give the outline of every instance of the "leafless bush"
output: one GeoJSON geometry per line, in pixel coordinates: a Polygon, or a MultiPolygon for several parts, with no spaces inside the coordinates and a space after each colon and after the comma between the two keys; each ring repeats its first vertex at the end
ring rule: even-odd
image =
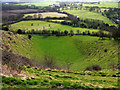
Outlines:
{"type": "Polygon", "coordinates": [[[3,51],[2,56],[2,64],[5,65],[6,64],[11,72],[12,74],[14,71],[18,71],[16,72],[19,73],[22,71],[23,64],[24,65],[28,66],[26,65],[34,66],[39,66],[39,62],[38,64],[34,61],[22,56],[13,54],[14,53],[3,51]]]}
{"type": "Polygon", "coordinates": [[[74,63],[69,62],[71,61],[66,60],[65,63],[68,71],[69,69],[70,71],[71,65],[74,63]]]}
{"type": "Polygon", "coordinates": [[[58,68],[56,65],[56,59],[51,55],[47,55],[45,54],[42,61],[43,67],[44,68],[49,68],[53,69],[58,68]]]}
{"type": "Polygon", "coordinates": [[[96,71],[102,70],[102,68],[98,65],[91,65],[93,66],[89,66],[84,70],[87,71],[85,70],[91,71],[95,70],[96,71]]]}

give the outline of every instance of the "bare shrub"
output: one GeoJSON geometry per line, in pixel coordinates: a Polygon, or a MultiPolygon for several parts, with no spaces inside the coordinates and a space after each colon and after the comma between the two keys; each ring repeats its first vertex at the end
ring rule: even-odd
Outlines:
{"type": "Polygon", "coordinates": [[[42,61],[43,68],[52,68],[50,69],[58,68],[56,65],[56,59],[51,55],[47,55],[45,54],[42,61]]]}
{"type": "Polygon", "coordinates": [[[33,36],[29,35],[28,34],[28,39],[32,40],[31,39],[31,37],[33,36]]]}
{"type": "Polygon", "coordinates": [[[103,69],[98,65],[91,65],[93,66],[88,66],[85,70],[85,71],[89,70],[87,71],[94,71],[92,70],[98,71],[103,69]]]}
{"type": "Polygon", "coordinates": [[[17,71],[17,73],[21,73],[21,72],[23,68],[22,69],[23,65],[24,65],[28,66],[26,65],[35,66],[39,66],[39,63],[37,63],[34,61],[22,56],[13,54],[13,53],[5,51],[3,51],[2,56],[2,64],[5,65],[6,64],[7,65],[9,69],[12,74],[15,72],[13,71],[17,71]]]}
{"type": "Polygon", "coordinates": [[[68,71],[69,69],[70,71],[71,65],[74,63],[69,62],[71,61],[66,60],[65,63],[68,71]]]}
{"type": "Polygon", "coordinates": [[[120,65],[119,64],[117,68],[118,68],[119,71],[120,69],[120,65]]]}

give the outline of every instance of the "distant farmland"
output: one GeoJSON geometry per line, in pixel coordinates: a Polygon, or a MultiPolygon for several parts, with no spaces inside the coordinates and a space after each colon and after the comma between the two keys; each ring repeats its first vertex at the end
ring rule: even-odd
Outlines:
{"type": "Polygon", "coordinates": [[[67,17],[67,15],[66,14],[62,14],[57,12],[45,12],[43,13],[38,13],[26,14],[25,13],[24,18],[28,16],[32,16],[37,15],[37,18],[39,14],[43,15],[41,16],[42,18],[51,17],[67,17]]]}
{"type": "Polygon", "coordinates": [[[15,4],[18,5],[27,5],[32,6],[30,5],[41,6],[48,6],[52,4],[59,4],[56,2],[41,2],[37,3],[25,3],[15,4]]]}
{"type": "Polygon", "coordinates": [[[83,6],[89,6],[93,7],[94,6],[103,7],[110,8],[108,7],[114,8],[118,8],[118,3],[116,2],[102,2],[99,4],[95,3],[97,4],[83,4],[83,6]]]}
{"type": "Polygon", "coordinates": [[[21,10],[12,10],[2,11],[2,15],[5,17],[14,16],[16,16],[22,13],[26,13],[37,12],[39,10],[35,9],[25,9],[21,10]]]}
{"type": "Polygon", "coordinates": [[[91,12],[87,10],[62,10],[65,12],[75,15],[79,16],[80,18],[87,19],[91,19],[100,20],[104,21],[104,22],[109,24],[110,25],[117,25],[114,23],[106,17],[104,15],[103,17],[101,13],[99,13],[91,12]]]}
{"type": "Polygon", "coordinates": [[[35,9],[24,9],[22,10],[9,10],[6,12],[11,13],[26,13],[33,12],[37,12],[39,10],[35,9]]]}

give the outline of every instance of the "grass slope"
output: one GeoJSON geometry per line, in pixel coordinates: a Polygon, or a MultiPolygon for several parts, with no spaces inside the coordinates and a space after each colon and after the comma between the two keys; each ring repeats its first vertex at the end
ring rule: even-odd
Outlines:
{"type": "Polygon", "coordinates": [[[30,20],[32,21],[23,21],[10,25],[10,30],[16,30],[21,29],[26,31],[34,29],[35,30],[43,30],[43,28],[46,30],[58,30],[63,31],[67,30],[68,31],[73,30],[75,34],[77,30],[80,30],[80,32],[84,32],[87,31],[94,32],[92,31],[96,32],[99,30],[97,29],[91,29],[76,27],[69,26],[67,25],[63,25],[55,23],[48,22],[42,21],[36,20],[38,21],[34,20],[30,20]],[[30,25],[33,23],[33,26],[30,25]],[[50,24],[50,28],[49,26],[50,24]]]}
{"type": "Polygon", "coordinates": [[[106,17],[104,15],[103,17],[101,13],[99,13],[91,12],[87,10],[62,10],[65,12],[78,16],[81,18],[86,19],[93,19],[100,20],[104,21],[104,22],[109,24],[110,25],[115,25],[113,22],[106,17]]]}
{"type": "Polygon", "coordinates": [[[97,72],[93,71],[94,72],[80,72],[68,71],[58,70],[54,70],[48,69],[44,70],[37,68],[39,69],[34,68],[30,68],[24,67],[24,70],[27,75],[27,77],[20,77],[22,76],[16,77],[10,77],[2,76],[2,80],[3,88],[12,88],[10,87],[19,88],[51,88],[59,88],[70,89],[68,88],[75,89],[81,89],[96,88],[118,88],[118,83],[117,85],[118,77],[118,71],[111,71],[105,70],[97,72]]]}
{"type": "Polygon", "coordinates": [[[92,6],[90,7],[96,6],[100,7],[113,8],[118,8],[118,3],[116,2],[102,2],[99,4],[95,3],[97,4],[83,4],[83,6],[92,6]]]}
{"type": "Polygon", "coordinates": [[[99,39],[98,37],[86,36],[76,36],[68,37],[70,36],[57,37],[53,36],[47,37],[35,35],[32,35],[32,39],[30,40],[27,39],[27,35],[16,35],[16,38],[12,38],[15,36],[10,36],[8,33],[8,36],[4,37],[3,38],[3,44],[8,46],[9,48],[9,52],[11,49],[14,53],[22,55],[29,58],[40,62],[45,54],[53,56],[55,59],[56,57],[56,63],[59,67],[64,68],[68,67],[67,66],[66,61],[73,63],[71,66],[71,69],[74,70],[84,70],[87,66],[91,65],[96,64],[100,65],[102,68],[106,68],[108,69],[113,67],[109,65],[113,62],[116,66],[118,63],[118,43],[117,43],[112,40],[97,40],[99,39]],[[6,37],[11,37],[14,41],[15,39],[15,43],[12,43],[12,40],[7,39],[6,37]],[[107,49],[107,52],[105,52],[105,49],[107,49]],[[10,45],[7,45],[8,44],[10,45]]]}

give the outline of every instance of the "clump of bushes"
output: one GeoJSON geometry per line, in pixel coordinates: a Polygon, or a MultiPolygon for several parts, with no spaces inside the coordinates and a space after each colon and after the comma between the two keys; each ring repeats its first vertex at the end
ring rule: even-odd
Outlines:
{"type": "Polygon", "coordinates": [[[18,34],[22,34],[22,30],[20,29],[18,29],[17,32],[18,34]]]}
{"type": "Polygon", "coordinates": [[[89,66],[84,70],[87,71],[99,71],[103,69],[98,65],[91,65],[93,66],[89,66]]]}
{"type": "Polygon", "coordinates": [[[32,40],[31,39],[31,37],[33,36],[29,35],[28,34],[28,39],[32,40]]]}
{"type": "Polygon", "coordinates": [[[54,69],[58,68],[56,65],[56,60],[53,56],[49,55],[44,55],[44,57],[42,61],[42,66],[43,64],[42,68],[47,68],[54,69]]]}
{"type": "Polygon", "coordinates": [[[3,29],[2,30],[8,31],[10,29],[6,26],[1,28],[3,29]]]}
{"type": "Polygon", "coordinates": [[[117,68],[118,68],[119,71],[120,69],[120,65],[119,64],[117,68]]]}

